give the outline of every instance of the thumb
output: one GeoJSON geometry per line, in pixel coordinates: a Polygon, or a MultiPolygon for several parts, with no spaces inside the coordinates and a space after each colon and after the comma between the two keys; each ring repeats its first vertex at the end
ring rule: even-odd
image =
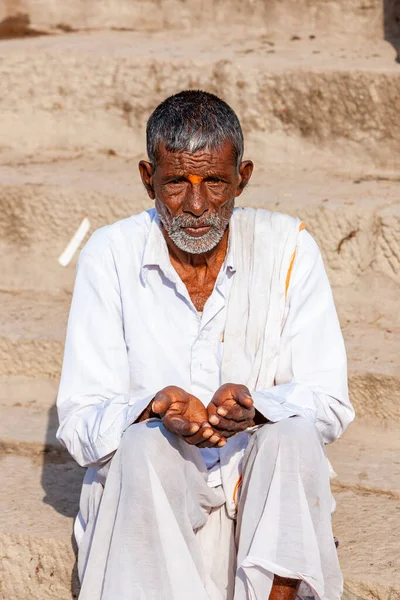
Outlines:
{"type": "Polygon", "coordinates": [[[167,394],[163,393],[158,393],[155,397],[154,401],[152,405],[152,410],[153,412],[162,416],[166,413],[171,404],[171,400],[169,396],[167,394]]]}
{"type": "Polygon", "coordinates": [[[252,398],[248,389],[246,388],[240,390],[235,394],[235,398],[238,404],[246,408],[250,408],[253,406],[254,402],[252,398]]]}

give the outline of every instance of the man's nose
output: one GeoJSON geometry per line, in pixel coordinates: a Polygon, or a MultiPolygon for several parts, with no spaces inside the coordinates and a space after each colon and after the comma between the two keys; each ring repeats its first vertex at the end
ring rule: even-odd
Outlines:
{"type": "Polygon", "coordinates": [[[188,212],[192,214],[197,217],[199,217],[206,212],[209,208],[209,202],[206,193],[202,190],[203,186],[200,184],[193,185],[193,184],[188,187],[182,208],[183,212],[188,212]]]}

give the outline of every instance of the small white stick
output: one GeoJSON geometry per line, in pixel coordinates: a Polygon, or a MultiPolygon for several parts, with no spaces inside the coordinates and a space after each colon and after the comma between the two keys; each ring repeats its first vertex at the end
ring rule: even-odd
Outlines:
{"type": "Polygon", "coordinates": [[[80,225],[63,252],[58,259],[59,264],[64,267],[68,266],[88,232],[91,226],[90,221],[86,216],[82,221],[80,225]]]}

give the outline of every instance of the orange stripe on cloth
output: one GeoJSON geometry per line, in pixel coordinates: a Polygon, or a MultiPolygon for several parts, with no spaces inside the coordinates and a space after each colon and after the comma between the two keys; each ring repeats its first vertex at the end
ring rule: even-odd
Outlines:
{"type": "MultiPolygon", "coordinates": [[[[289,289],[292,272],[296,255],[296,250],[295,250],[292,255],[290,262],[288,271],[286,279],[285,290],[285,300],[287,297],[288,291],[289,289]]],[[[306,228],[305,224],[302,222],[299,227],[299,232],[300,232],[306,228]]]]}
{"type": "Polygon", "coordinates": [[[287,298],[290,282],[291,277],[294,263],[296,255],[296,250],[295,250],[292,255],[286,279],[285,290],[285,299],[287,298]]]}
{"type": "Polygon", "coordinates": [[[243,480],[243,477],[241,473],[235,485],[233,493],[233,501],[236,507],[237,507],[237,496],[238,492],[243,480]]]}

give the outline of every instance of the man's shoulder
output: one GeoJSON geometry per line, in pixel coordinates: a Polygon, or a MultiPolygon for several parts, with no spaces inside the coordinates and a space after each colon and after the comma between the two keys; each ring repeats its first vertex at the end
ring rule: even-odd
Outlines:
{"type": "Polygon", "coordinates": [[[297,217],[293,217],[287,214],[276,211],[272,211],[262,208],[240,207],[236,207],[234,213],[235,221],[242,221],[253,218],[255,223],[259,225],[268,225],[274,228],[278,228],[291,225],[295,226],[297,223],[300,227],[301,221],[297,217]]]}
{"type": "Polygon", "coordinates": [[[278,238],[286,230],[291,229],[295,234],[297,241],[296,245],[297,253],[297,263],[301,261],[310,266],[314,264],[321,254],[318,244],[312,236],[307,230],[307,226],[301,219],[276,211],[271,211],[267,209],[256,209],[248,207],[235,208],[235,221],[248,219],[252,214],[257,228],[262,233],[265,226],[265,233],[273,231],[278,238]]]}
{"type": "Polygon", "coordinates": [[[300,219],[277,211],[271,211],[267,209],[257,208],[245,208],[235,209],[234,218],[234,224],[238,226],[238,230],[244,232],[241,236],[254,236],[259,239],[266,238],[276,249],[281,246],[284,248],[287,242],[289,246],[294,243],[295,244],[300,232],[304,227],[300,219]]]}
{"type": "Polygon", "coordinates": [[[141,251],[145,243],[155,213],[155,209],[149,209],[140,213],[118,221],[109,225],[104,226],[98,229],[93,233],[81,252],[82,257],[89,257],[100,259],[111,254],[116,255],[129,250],[131,252],[135,250],[141,251]]]}

